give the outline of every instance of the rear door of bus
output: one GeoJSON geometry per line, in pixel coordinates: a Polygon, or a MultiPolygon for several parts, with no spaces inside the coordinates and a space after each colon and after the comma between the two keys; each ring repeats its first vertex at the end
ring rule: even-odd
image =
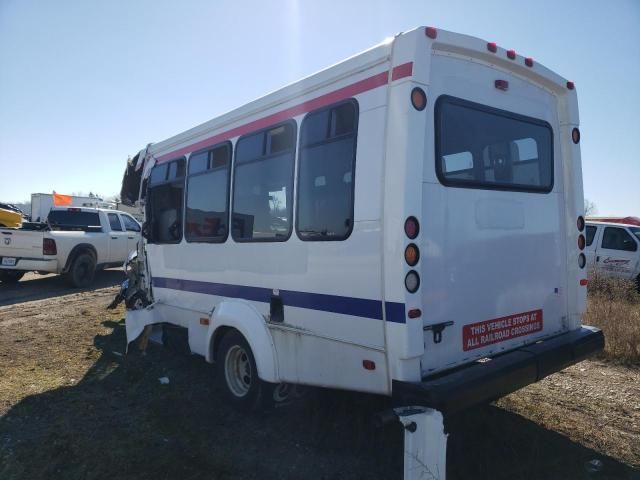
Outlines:
{"type": "Polygon", "coordinates": [[[558,109],[555,95],[522,77],[486,64],[451,55],[436,55],[432,57],[429,94],[433,122],[427,122],[427,138],[434,138],[434,145],[427,149],[423,187],[421,251],[426,252],[421,271],[425,353],[421,364],[424,375],[512,349],[562,331],[566,311],[566,258],[564,206],[562,163],[557,137],[558,109]],[[495,88],[497,79],[508,82],[508,90],[495,88]]]}

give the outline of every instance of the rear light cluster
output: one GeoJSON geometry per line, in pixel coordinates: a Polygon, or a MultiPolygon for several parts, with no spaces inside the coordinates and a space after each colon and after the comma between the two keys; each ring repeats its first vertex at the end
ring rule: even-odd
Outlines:
{"type": "Polygon", "coordinates": [[[47,238],[43,238],[43,255],[56,255],[57,253],[57,249],[56,244],[54,239],[47,238]]]}
{"type": "MultiPolygon", "coordinates": [[[[411,243],[405,248],[405,252],[404,254],[406,263],[411,267],[416,266],[419,260],[420,255],[418,247],[415,243],[411,243]]],[[[405,287],[409,293],[414,293],[419,289],[420,283],[420,277],[416,270],[410,270],[405,277],[405,287]]],[[[407,237],[411,240],[415,240],[419,233],[419,225],[418,221],[415,217],[411,216],[406,219],[404,226],[404,230],[407,237]]],[[[419,317],[419,309],[414,309],[417,310],[419,317]]],[[[417,312],[412,311],[414,315],[417,312]]]]}
{"type": "MultiPolygon", "coordinates": [[[[585,221],[584,217],[580,216],[577,218],[576,225],[579,233],[577,242],[579,250],[584,250],[586,243],[586,239],[584,235],[585,225],[585,221]]],[[[579,267],[582,269],[586,266],[586,258],[585,254],[581,252],[579,255],[578,260],[579,267]]]]}

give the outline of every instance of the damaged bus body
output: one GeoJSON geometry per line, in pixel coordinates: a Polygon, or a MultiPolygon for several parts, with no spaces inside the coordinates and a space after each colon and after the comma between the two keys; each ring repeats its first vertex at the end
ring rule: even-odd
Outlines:
{"type": "Polygon", "coordinates": [[[482,40],[429,27],[412,30],[325,70],[160,143],[149,145],[128,164],[121,198],[145,204],[144,241],[137,256],[148,305],[127,311],[128,340],[136,339],[147,325],[174,325],[186,328],[191,352],[219,365],[219,379],[230,402],[252,409],[265,399],[283,399],[287,391],[277,385],[300,384],[376,393],[394,397],[399,404],[424,406],[448,413],[500,397],[577,362],[604,347],[602,332],[580,324],[586,301],[583,202],[576,91],[571,83],[532,60],[482,40]]]}

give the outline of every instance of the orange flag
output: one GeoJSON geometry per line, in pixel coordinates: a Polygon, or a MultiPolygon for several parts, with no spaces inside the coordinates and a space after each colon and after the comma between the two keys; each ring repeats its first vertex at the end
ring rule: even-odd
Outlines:
{"type": "Polygon", "coordinates": [[[72,205],[72,197],[69,195],[58,194],[54,192],[53,193],[53,202],[54,206],[68,206],[72,205]]]}

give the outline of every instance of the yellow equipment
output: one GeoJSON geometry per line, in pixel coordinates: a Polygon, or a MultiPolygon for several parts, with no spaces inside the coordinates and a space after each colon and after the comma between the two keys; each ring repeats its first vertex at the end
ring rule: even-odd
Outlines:
{"type": "Polygon", "coordinates": [[[18,212],[13,211],[2,208],[0,208],[0,227],[20,227],[22,223],[22,215],[18,212]]]}

